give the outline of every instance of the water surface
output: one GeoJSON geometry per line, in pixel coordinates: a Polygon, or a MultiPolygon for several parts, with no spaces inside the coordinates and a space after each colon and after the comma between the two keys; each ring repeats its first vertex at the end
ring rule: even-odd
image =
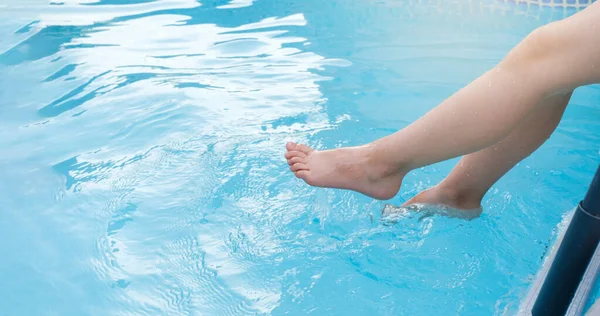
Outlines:
{"type": "MultiPolygon", "coordinates": [[[[165,0],[46,1],[36,0],[4,0],[0,5],[0,227],[0,293],[1,315],[416,315],[510,315],[516,311],[539,267],[563,215],[582,198],[598,162],[600,135],[599,87],[578,88],[558,130],[540,150],[513,169],[486,196],[483,215],[477,220],[407,217],[390,226],[379,223],[382,203],[352,192],[311,188],[292,177],[282,156],[286,140],[293,140],[324,148],[363,144],[403,128],[499,61],[530,30],[573,11],[511,5],[494,1],[315,1],[242,0],[222,1],[165,0]]],[[[443,179],[457,159],[413,171],[392,203],[398,204],[443,179]]]]}

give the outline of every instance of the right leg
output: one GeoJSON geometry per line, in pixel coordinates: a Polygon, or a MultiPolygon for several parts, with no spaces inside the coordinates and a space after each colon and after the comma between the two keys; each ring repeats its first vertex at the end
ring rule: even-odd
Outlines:
{"type": "Polygon", "coordinates": [[[547,25],[535,31],[509,53],[500,64],[446,100],[423,117],[404,129],[365,146],[327,151],[315,151],[307,147],[290,143],[287,147],[286,157],[294,174],[311,185],[355,190],[378,199],[391,199],[398,191],[404,176],[410,170],[455,157],[478,151],[499,142],[507,136],[538,106],[543,107],[541,101],[552,96],[570,91],[582,85],[600,82],[600,2],[596,2],[584,10],[564,20],[547,25]]]}
{"type": "Polygon", "coordinates": [[[492,185],[519,162],[528,156],[541,146],[550,136],[558,125],[570,99],[572,92],[551,97],[543,101],[543,106],[536,107],[516,129],[500,143],[474,153],[464,156],[446,178],[436,186],[421,193],[405,203],[404,205],[421,204],[445,205],[455,209],[468,210],[479,210],[484,196],[492,185]]]}

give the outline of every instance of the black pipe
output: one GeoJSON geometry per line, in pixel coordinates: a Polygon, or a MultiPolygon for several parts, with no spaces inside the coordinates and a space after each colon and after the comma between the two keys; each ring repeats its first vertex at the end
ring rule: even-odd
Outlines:
{"type": "Polygon", "coordinates": [[[600,240],[600,165],[582,202],[578,206],[552,263],[532,309],[532,316],[541,316],[564,315],[568,308],[592,256],[600,240]]]}
{"type": "Polygon", "coordinates": [[[587,211],[591,215],[595,217],[600,217],[600,165],[593,180],[586,196],[582,203],[583,209],[587,211]]]}

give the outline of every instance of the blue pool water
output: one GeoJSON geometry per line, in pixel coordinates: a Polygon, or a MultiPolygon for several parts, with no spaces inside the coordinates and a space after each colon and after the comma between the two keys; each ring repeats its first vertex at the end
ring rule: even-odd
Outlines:
{"type": "MultiPolygon", "coordinates": [[[[569,10],[531,7],[490,0],[453,1],[183,0],[5,0],[0,3],[0,285],[0,315],[511,315],[517,310],[555,237],[559,221],[582,197],[600,159],[600,90],[596,85],[577,90],[557,132],[540,150],[517,166],[491,190],[484,203],[485,213],[473,221],[433,217],[421,219],[409,216],[390,226],[378,222],[383,204],[356,193],[312,188],[292,177],[282,156],[286,140],[295,140],[323,148],[362,144],[403,128],[500,60],[511,47],[535,27],[573,13],[569,10]]],[[[398,204],[443,179],[457,159],[413,171],[392,203],[398,204]]]]}

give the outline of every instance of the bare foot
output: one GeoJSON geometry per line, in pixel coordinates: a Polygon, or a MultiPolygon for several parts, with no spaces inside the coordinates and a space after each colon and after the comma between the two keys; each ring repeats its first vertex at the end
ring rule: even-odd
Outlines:
{"type": "Polygon", "coordinates": [[[482,211],[481,204],[481,198],[468,194],[461,194],[454,190],[450,189],[445,189],[438,186],[422,192],[406,202],[400,208],[392,205],[386,205],[382,212],[382,216],[392,218],[396,215],[406,216],[409,213],[420,213],[425,217],[437,214],[445,216],[466,219],[470,220],[479,217],[482,211]]]}
{"type": "Polygon", "coordinates": [[[467,194],[461,194],[455,190],[442,188],[437,186],[422,192],[403,204],[405,206],[417,204],[442,205],[453,208],[463,210],[481,209],[481,198],[467,194]]]}
{"type": "Polygon", "coordinates": [[[390,166],[378,161],[373,149],[367,146],[335,149],[336,150],[317,151],[305,145],[293,143],[288,143],[286,147],[287,151],[285,155],[291,170],[296,176],[312,186],[353,190],[359,192],[375,199],[386,200],[393,198],[399,190],[405,173],[397,166],[390,166]]]}
{"type": "Polygon", "coordinates": [[[382,220],[385,224],[394,225],[402,219],[416,215],[420,216],[419,220],[430,216],[439,215],[454,218],[469,220],[477,218],[481,215],[482,211],[480,204],[481,199],[471,195],[459,195],[455,190],[449,189],[443,189],[438,186],[427,190],[423,191],[399,207],[387,204],[382,211],[382,220]]]}
{"type": "Polygon", "coordinates": [[[388,204],[383,208],[382,212],[381,221],[386,224],[394,225],[403,219],[415,216],[419,216],[419,220],[429,217],[437,215],[452,218],[456,218],[466,220],[472,220],[478,218],[482,212],[482,208],[465,210],[454,208],[444,205],[438,204],[434,204],[414,203],[416,204],[405,205],[400,207],[388,204]]]}

